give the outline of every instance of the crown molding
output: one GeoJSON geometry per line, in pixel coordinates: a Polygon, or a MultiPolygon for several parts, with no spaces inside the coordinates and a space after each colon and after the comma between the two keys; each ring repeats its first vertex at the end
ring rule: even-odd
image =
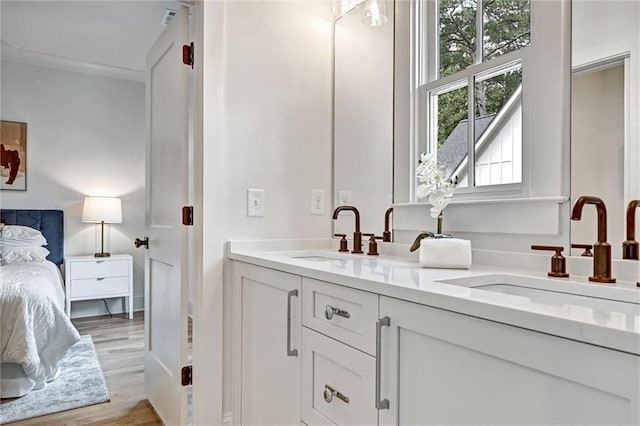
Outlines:
{"type": "Polygon", "coordinates": [[[9,61],[52,68],[83,73],[100,76],[141,82],[145,82],[145,71],[128,68],[77,60],[50,54],[18,48],[14,44],[3,42],[1,57],[2,61],[9,61]]]}

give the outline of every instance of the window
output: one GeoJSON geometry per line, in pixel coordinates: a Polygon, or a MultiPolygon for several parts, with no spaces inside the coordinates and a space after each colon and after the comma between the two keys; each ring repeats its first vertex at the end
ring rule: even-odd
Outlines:
{"type": "Polygon", "coordinates": [[[530,44],[530,0],[435,0],[428,3],[422,30],[426,37],[426,52],[437,52],[434,59],[423,61],[427,69],[426,81],[419,87],[419,93],[426,110],[420,121],[423,127],[419,134],[420,143],[427,146],[428,151],[437,153],[438,163],[446,169],[447,176],[457,183],[458,191],[467,191],[480,187],[518,183],[522,182],[522,115],[521,96],[523,64],[521,50],[530,44]],[[436,29],[429,34],[428,28],[436,29]]]}

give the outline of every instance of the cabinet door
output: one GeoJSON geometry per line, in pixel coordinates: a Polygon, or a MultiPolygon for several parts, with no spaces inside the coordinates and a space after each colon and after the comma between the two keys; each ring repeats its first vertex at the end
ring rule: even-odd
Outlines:
{"type": "Polygon", "coordinates": [[[390,318],[390,326],[382,328],[381,398],[389,399],[389,409],[380,410],[380,424],[440,424],[639,424],[639,397],[640,357],[489,321],[385,297],[380,297],[380,314],[390,318]]]}
{"type": "Polygon", "coordinates": [[[242,423],[246,425],[299,425],[301,420],[300,411],[300,379],[301,305],[300,301],[301,277],[264,268],[247,266],[240,268],[242,293],[242,423]]]}

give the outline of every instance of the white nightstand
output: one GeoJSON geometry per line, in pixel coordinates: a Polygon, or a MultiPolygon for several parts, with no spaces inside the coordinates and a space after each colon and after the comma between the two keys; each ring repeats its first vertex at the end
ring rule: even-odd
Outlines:
{"type": "Polygon", "coordinates": [[[66,314],[70,317],[72,301],[103,299],[120,297],[127,298],[129,319],[133,319],[133,287],[132,256],[127,254],[119,254],[108,257],[98,258],[91,256],[70,256],[65,259],[65,282],[66,304],[66,314]]]}

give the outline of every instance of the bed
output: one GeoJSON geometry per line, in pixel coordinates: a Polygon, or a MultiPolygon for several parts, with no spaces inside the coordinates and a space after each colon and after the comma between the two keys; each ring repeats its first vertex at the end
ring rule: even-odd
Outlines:
{"type": "Polygon", "coordinates": [[[63,212],[59,210],[0,210],[0,222],[9,225],[23,225],[39,230],[47,240],[47,248],[50,252],[46,261],[36,262],[17,262],[0,266],[0,393],[2,398],[14,398],[45,386],[47,382],[54,380],[60,373],[58,366],[60,360],[71,346],[80,340],[80,336],[64,312],[64,295],[63,282],[59,267],[63,263],[64,253],[63,212]]]}

